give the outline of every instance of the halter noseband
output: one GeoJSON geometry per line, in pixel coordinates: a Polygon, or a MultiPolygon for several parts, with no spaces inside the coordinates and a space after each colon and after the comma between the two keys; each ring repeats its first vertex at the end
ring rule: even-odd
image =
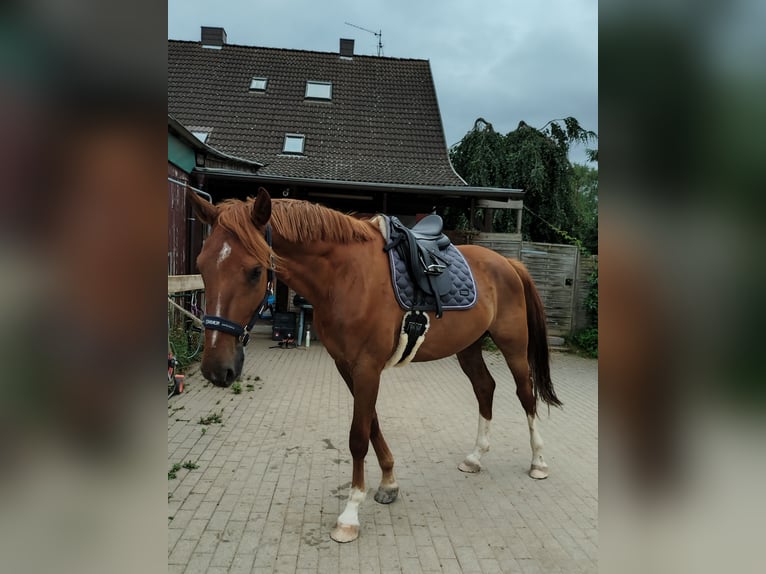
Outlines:
{"type": "MultiPolygon", "coordinates": [[[[256,310],[245,327],[242,326],[223,317],[218,316],[204,315],[202,323],[204,328],[223,332],[235,336],[242,345],[246,346],[249,340],[250,332],[254,326],[262,310],[273,293],[274,268],[273,255],[272,253],[270,267],[267,272],[267,288],[262,302],[256,310]]],[[[265,237],[270,250],[272,247],[272,232],[270,224],[267,223],[265,237]]]]}

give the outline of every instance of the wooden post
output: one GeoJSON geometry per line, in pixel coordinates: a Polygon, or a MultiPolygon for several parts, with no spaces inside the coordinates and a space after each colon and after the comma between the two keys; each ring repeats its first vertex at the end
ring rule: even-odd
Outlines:
{"type": "Polygon", "coordinates": [[[489,207],[484,207],[483,212],[482,231],[487,232],[492,232],[492,217],[493,213],[492,209],[488,208],[489,207]]]}

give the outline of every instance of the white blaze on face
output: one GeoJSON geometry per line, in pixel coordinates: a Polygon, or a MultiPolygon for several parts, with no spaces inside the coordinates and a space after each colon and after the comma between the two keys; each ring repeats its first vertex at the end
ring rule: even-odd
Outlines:
{"type": "MultiPolygon", "coordinates": [[[[219,292],[216,301],[215,312],[215,316],[220,317],[221,311],[221,296],[219,292]]],[[[211,337],[211,344],[212,348],[215,348],[219,332],[218,330],[213,330],[211,337]]],[[[223,254],[223,249],[222,252],[223,254]]]]}
{"type": "MultiPolygon", "coordinates": [[[[228,258],[231,252],[231,248],[228,242],[224,242],[222,247],[217,258],[216,264],[219,268],[222,262],[228,258]]],[[[215,315],[220,317],[221,311],[220,293],[219,292],[216,303],[215,315]]],[[[211,341],[211,346],[215,348],[219,332],[216,330],[212,332],[211,341]]]]}
{"type": "Polygon", "coordinates": [[[226,242],[224,242],[220,252],[217,259],[217,267],[231,254],[231,249],[230,245],[226,242]]]}

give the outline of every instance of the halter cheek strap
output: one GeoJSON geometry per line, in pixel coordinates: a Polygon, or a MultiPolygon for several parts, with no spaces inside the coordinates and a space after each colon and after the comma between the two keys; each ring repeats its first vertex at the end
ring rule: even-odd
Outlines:
{"type": "MultiPolygon", "coordinates": [[[[204,328],[223,332],[235,336],[243,346],[246,346],[250,337],[250,332],[254,326],[258,318],[259,314],[268,300],[269,296],[273,294],[274,265],[272,254],[271,259],[271,265],[267,272],[267,286],[263,301],[244,328],[239,324],[220,316],[204,315],[202,323],[204,328]]],[[[269,247],[272,248],[272,236],[270,224],[267,224],[265,237],[269,247]]]]}

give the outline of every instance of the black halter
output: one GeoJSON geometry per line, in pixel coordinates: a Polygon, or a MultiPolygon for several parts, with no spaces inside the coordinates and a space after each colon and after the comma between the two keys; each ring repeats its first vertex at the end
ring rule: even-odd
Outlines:
{"type": "MultiPolygon", "coordinates": [[[[249,342],[250,332],[255,324],[260,313],[267,303],[269,297],[273,294],[274,264],[272,255],[272,261],[267,273],[267,288],[262,302],[256,310],[245,327],[220,316],[205,315],[202,322],[205,329],[210,329],[220,331],[235,336],[244,347],[249,342]]],[[[265,237],[270,250],[272,246],[272,232],[270,224],[267,223],[265,237]]]]}

